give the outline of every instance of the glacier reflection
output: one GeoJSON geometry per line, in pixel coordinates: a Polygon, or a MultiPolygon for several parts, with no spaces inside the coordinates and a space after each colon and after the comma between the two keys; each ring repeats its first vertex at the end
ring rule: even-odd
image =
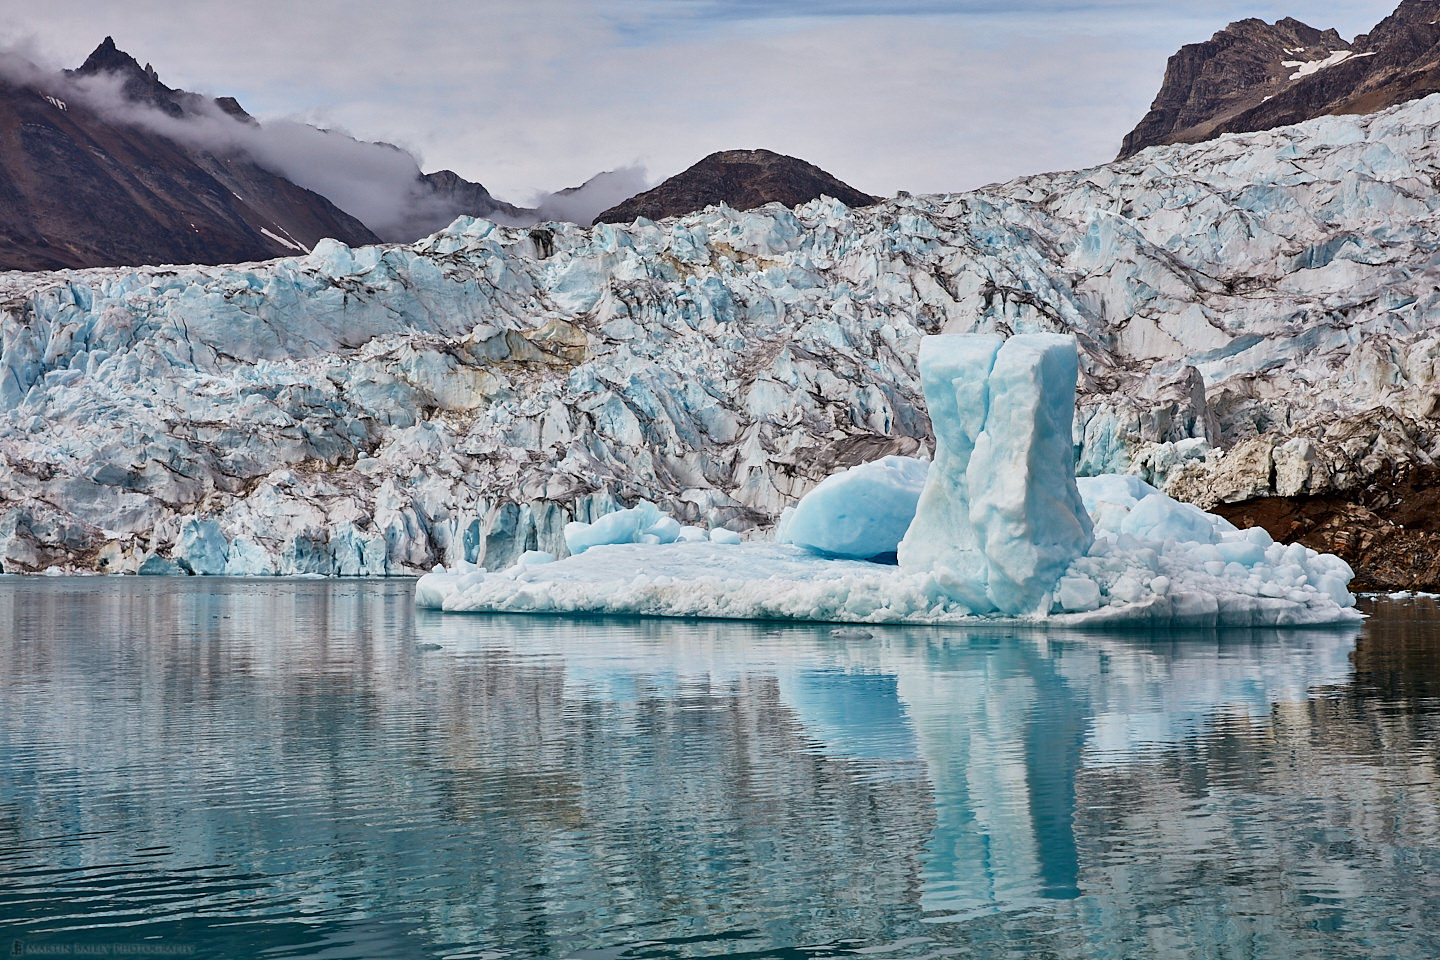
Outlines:
{"type": "Polygon", "coordinates": [[[1119,956],[1212,949],[1217,941],[1263,956],[1405,955],[1433,941],[1440,840],[1436,657],[1411,639],[1440,636],[1440,617],[1398,607],[1359,630],[1156,636],[895,627],[836,638],[827,627],[723,622],[613,621],[415,614],[404,585],[368,582],[0,581],[0,926],[33,944],[107,940],[106,922],[223,957],[234,937],[258,938],[273,955],[442,955],[490,950],[537,957],[603,951],[609,956],[771,955],[806,945],[823,954],[873,946],[900,955],[982,943],[994,955],[1119,956]]]}

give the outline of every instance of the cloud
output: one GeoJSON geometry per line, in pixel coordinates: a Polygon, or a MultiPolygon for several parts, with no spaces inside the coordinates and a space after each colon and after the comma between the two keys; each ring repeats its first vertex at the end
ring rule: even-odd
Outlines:
{"type": "Polygon", "coordinates": [[[359,141],[340,130],[321,130],[294,120],[268,120],[256,127],[225,118],[212,116],[193,124],[156,125],[174,139],[197,148],[246,156],[259,165],[321,195],[366,224],[382,239],[409,242],[428,232],[416,222],[430,224],[443,201],[423,190],[418,161],[410,154],[392,145],[359,141]]]}
{"type": "Polygon", "coordinates": [[[537,195],[531,205],[537,212],[537,219],[545,221],[562,221],[589,225],[597,215],[654,185],[642,164],[632,164],[617,169],[600,173],[579,186],[552,193],[537,195]]]}

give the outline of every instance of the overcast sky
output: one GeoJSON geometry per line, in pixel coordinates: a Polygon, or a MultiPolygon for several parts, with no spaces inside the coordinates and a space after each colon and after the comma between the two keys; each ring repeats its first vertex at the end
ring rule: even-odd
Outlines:
{"type": "Polygon", "coordinates": [[[1399,0],[1291,0],[1282,4],[1233,0],[839,0],[231,0],[222,4],[200,0],[0,0],[0,41],[26,44],[52,63],[75,66],[108,34],[172,86],[238,98],[257,117],[296,117],[402,145],[419,156],[426,171],[449,167],[515,203],[637,161],[658,181],[717,149],[763,147],[808,159],[862,190],[877,194],[960,190],[1026,173],[1085,166],[1110,160],[1158,90],[1167,57],[1183,43],[1203,40],[1235,18],[1292,16],[1351,38],[1388,14],[1399,0]]]}

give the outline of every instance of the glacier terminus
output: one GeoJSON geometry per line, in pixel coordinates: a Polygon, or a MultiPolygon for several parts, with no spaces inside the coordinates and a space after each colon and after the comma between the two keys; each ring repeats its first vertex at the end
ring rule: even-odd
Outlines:
{"type": "Polygon", "coordinates": [[[664,523],[651,504],[623,523],[571,525],[571,557],[557,562],[520,562],[503,571],[440,568],[418,581],[416,595],[420,605],[452,611],[606,614],[905,623],[946,622],[980,615],[1030,619],[1056,617],[1065,624],[1138,621],[1188,626],[1294,626],[1359,620],[1348,586],[1352,573],[1343,560],[1297,545],[1276,545],[1262,529],[1240,531],[1226,521],[1169,497],[1133,476],[1101,475],[1076,484],[1072,433],[1078,360],[1075,338],[1053,334],[1024,334],[1005,339],[992,335],[938,335],[922,340],[919,368],[938,444],[933,465],[893,458],[849,469],[836,484],[827,480],[801,502],[782,530],[781,542],[723,546],[679,536],[679,522],[664,523]],[[861,552],[897,556],[898,565],[844,558],[805,539],[810,530],[841,544],[869,542],[861,552]],[[906,501],[912,504],[912,519],[897,542],[876,540],[906,501]],[[910,496],[916,474],[927,477],[919,497],[910,496]]]}
{"type": "MultiPolygon", "coordinates": [[[[1328,117],[1281,129],[1149,150],[1102,168],[1030,177],[955,196],[902,196],[855,211],[831,200],[740,213],[723,206],[661,222],[515,229],[468,217],[415,244],[359,247],[324,241],[305,256],[227,267],[153,267],[0,274],[0,567],[6,572],[76,571],[268,575],[408,576],[469,564],[503,572],[528,555],[566,556],[566,529],[648,502],[719,556],[727,539],[772,540],[784,513],[829,476],[890,456],[929,461],[948,476],[1023,455],[960,424],[940,452],[918,360],[926,335],[1073,335],[1079,347],[1072,450],[1080,498],[1100,475],[1126,475],[1199,510],[1250,497],[1343,495],[1404,464],[1430,466],[1440,449],[1432,418],[1440,372],[1435,256],[1440,255],[1440,97],[1363,117],[1328,117]]],[[[964,508],[970,531],[952,545],[986,570],[973,609],[1037,611],[1050,587],[1015,579],[1029,564],[981,542],[1038,511],[1068,516],[1069,565],[1096,564],[1105,521],[1065,489],[1062,503],[1012,503],[990,491],[964,508]]],[[[890,525],[908,529],[907,496],[930,514],[913,464],[891,506],[890,525]]],[[[836,559],[868,562],[870,543],[830,544],[836,559]]],[[[1075,583],[1061,590],[1076,608],[1096,598],[1075,583]]],[[[1220,530],[1207,565],[1232,561],[1220,530]]],[[[916,540],[897,554],[919,556],[939,547],[916,540]]]]}

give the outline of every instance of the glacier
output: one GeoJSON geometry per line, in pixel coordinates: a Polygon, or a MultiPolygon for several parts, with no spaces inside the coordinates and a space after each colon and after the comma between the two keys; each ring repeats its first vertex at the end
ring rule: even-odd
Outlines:
{"type": "Polygon", "coordinates": [[[940,623],[984,617],[1087,623],[1140,622],[1188,627],[1313,625],[1361,620],[1347,587],[1353,574],[1343,561],[1299,545],[1276,545],[1262,529],[1240,531],[1223,519],[1175,501],[1134,476],[1103,476],[1076,483],[1071,433],[1079,355],[1074,337],[1034,333],[1003,340],[992,335],[937,335],[922,340],[919,365],[937,443],[934,464],[894,456],[830,477],[805,496],[783,524],[782,543],[759,542],[718,548],[710,543],[676,542],[679,524],[648,503],[579,528],[568,559],[539,566],[519,563],[503,571],[438,567],[416,583],[418,605],[452,612],[592,614],[889,623],[940,623]],[[847,558],[881,553],[895,544],[899,566],[847,558]],[[908,528],[895,531],[908,503],[908,528]]]}
{"type": "Polygon", "coordinates": [[[1073,334],[1081,345],[1073,447],[1077,475],[1132,474],[1173,498],[1207,510],[1222,501],[1355,490],[1405,464],[1432,465],[1440,451],[1440,188],[1440,97],[1364,117],[1325,117],[1292,127],[1149,151],[1092,170],[1038,175],[955,196],[902,196],[856,211],[829,200],[741,213],[722,207],[659,223],[514,229],[467,218],[416,244],[353,249],[326,241],[305,256],[230,267],[162,266],[0,275],[0,569],[369,576],[424,573],[437,564],[507,570],[528,552],[567,555],[566,529],[648,501],[678,522],[726,538],[769,536],[783,511],[832,473],[890,455],[930,459],[933,438],[916,359],[922,337],[936,333],[1073,334]]]}

